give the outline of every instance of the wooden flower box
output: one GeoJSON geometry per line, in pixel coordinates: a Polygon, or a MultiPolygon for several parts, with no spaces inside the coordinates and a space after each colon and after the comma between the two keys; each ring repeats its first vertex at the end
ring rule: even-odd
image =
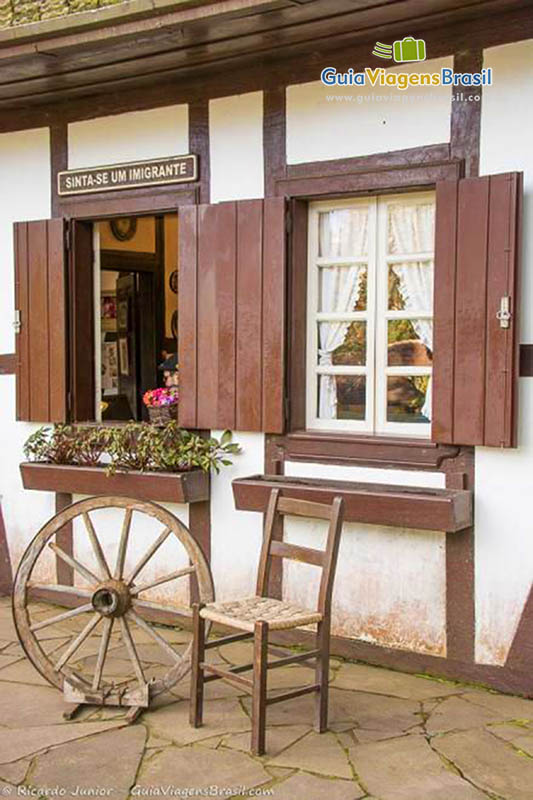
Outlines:
{"type": "Polygon", "coordinates": [[[178,473],[121,471],[111,475],[106,475],[106,468],[28,462],[19,464],[24,488],[29,489],[62,493],[89,495],[119,495],[139,499],[163,502],[186,503],[200,502],[209,499],[209,475],[201,470],[178,473]]]}
{"type": "Polygon", "coordinates": [[[272,489],[277,488],[286,497],[330,504],[335,496],[342,496],[345,502],[345,521],[397,527],[453,532],[462,530],[472,525],[472,492],[465,490],[430,488],[292,477],[286,476],[255,475],[232,481],[236,509],[265,512],[272,489]]]}

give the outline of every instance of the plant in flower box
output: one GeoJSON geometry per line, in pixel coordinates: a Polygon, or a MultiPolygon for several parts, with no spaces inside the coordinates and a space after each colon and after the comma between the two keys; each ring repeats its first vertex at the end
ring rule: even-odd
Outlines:
{"type": "Polygon", "coordinates": [[[143,402],[147,408],[151,424],[167,424],[176,418],[177,407],[178,403],[178,389],[174,386],[153,389],[146,392],[143,397],[143,402]]]}

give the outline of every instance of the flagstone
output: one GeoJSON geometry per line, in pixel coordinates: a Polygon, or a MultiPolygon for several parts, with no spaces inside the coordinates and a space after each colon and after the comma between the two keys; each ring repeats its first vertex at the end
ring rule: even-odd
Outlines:
{"type": "Polygon", "coordinates": [[[464,692],[464,687],[448,683],[393,671],[378,667],[369,666],[364,664],[353,664],[345,663],[338,670],[334,679],[333,687],[359,691],[372,692],[412,700],[423,700],[457,694],[464,692]]]}
{"type": "Polygon", "coordinates": [[[477,727],[481,727],[495,722],[504,721],[505,715],[469,702],[459,697],[453,697],[445,700],[431,713],[426,723],[426,729],[429,734],[442,733],[457,730],[465,730],[477,727]]]}
{"type": "Polygon", "coordinates": [[[485,791],[493,793],[506,800],[531,800],[533,783],[533,759],[520,755],[507,743],[497,738],[485,730],[471,730],[437,737],[432,742],[433,746],[456,766],[463,775],[485,791]]]}
{"type": "Polygon", "coordinates": [[[220,796],[230,796],[225,790],[233,789],[232,795],[236,795],[271,781],[271,777],[260,763],[246,754],[234,751],[204,748],[177,748],[169,747],[154,755],[142,765],[140,774],[136,782],[136,793],[142,789],[170,783],[174,787],[195,789],[198,793],[205,792],[212,786],[218,786],[220,796]]]}
{"type": "Polygon", "coordinates": [[[65,703],[62,692],[51,686],[26,685],[0,682],[0,694],[1,724],[10,727],[20,728],[47,725],[52,725],[64,722],[62,715],[65,709],[65,703]]]}
{"type": "Polygon", "coordinates": [[[306,798],[310,800],[356,800],[363,797],[364,793],[355,781],[339,780],[333,780],[303,773],[299,773],[291,776],[281,783],[274,785],[272,797],[276,800],[302,800],[306,798]]]}
{"type": "Polygon", "coordinates": [[[122,721],[72,723],[68,724],[29,727],[21,728],[0,729],[1,746],[0,751],[0,764],[9,763],[45,750],[53,746],[77,739],[85,738],[117,727],[122,727],[126,723],[122,721]]]}
{"type": "Polygon", "coordinates": [[[400,738],[368,744],[357,745],[348,751],[359,780],[366,790],[383,800],[452,800],[485,800],[486,796],[458,775],[447,768],[422,735],[410,735],[400,738]]]}
{"type": "Polygon", "coordinates": [[[36,685],[49,687],[50,683],[39,673],[27,659],[21,660],[3,668],[0,674],[1,681],[19,683],[27,685],[36,685]]]}
{"type": "Polygon", "coordinates": [[[223,699],[219,700],[207,700],[204,704],[203,725],[199,728],[194,728],[189,725],[189,703],[183,701],[157,710],[148,712],[143,715],[143,719],[154,734],[170,740],[180,744],[189,744],[199,740],[227,733],[240,732],[250,730],[251,724],[249,717],[243,711],[238,700],[232,699],[223,699]]]}
{"type": "Polygon", "coordinates": [[[12,784],[18,784],[23,781],[27,773],[31,763],[31,759],[21,759],[21,760],[8,764],[0,764],[0,777],[12,784]]]}
{"type": "Polygon", "coordinates": [[[268,757],[268,762],[274,765],[292,767],[329,776],[350,779],[354,776],[345,752],[338,742],[334,734],[330,732],[319,734],[313,731],[279,755],[272,758],[268,757]]]}
{"type": "Polygon", "coordinates": [[[495,735],[499,738],[509,742],[515,747],[533,757],[533,730],[520,725],[506,724],[501,725],[495,725],[488,728],[489,732],[495,735]]]}
{"type": "MultiPolygon", "coordinates": [[[[270,757],[274,757],[286,749],[310,731],[310,726],[296,725],[294,726],[267,726],[266,739],[266,751],[270,757]]],[[[250,751],[250,732],[246,733],[234,734],[223,738],[222,742],[224,747],[228,747],[232,749],[248,752],[250,751]]]]}
{"type": "Polygon", "coordinates": [[[30,786],[37,787],[58,785],[68,793],[73,792],[78,787],[82,790],[98,789],[113,790],[109,796],[116,800],[125,800],[128,796],[130,788],[134,783],[139,764],[143,756],[146,734],[146,730],[141,724],[99,734],[88,740],[77,740],[53,749],[37,757],[31,773],[30,786]]]}
{"type": "Polygon", "coordinates": [[[528,700],[524,698],[481,691],[469,692],[463,695],[463,699],[475,704],[480,705],[496,713],[500,714],[507,719],[517,719],[533,721],[533,700],[528,700]]]}

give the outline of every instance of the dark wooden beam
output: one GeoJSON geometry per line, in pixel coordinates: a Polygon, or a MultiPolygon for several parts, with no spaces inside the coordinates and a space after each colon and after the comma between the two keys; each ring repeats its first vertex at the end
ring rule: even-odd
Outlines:
{"type": "Polygon", "coordinates": [[[9,354],[0,354],[0,375],[15,374],[16,370],[16,355],[14,352],[9,354]]]}
{"type": "MultiPolygon", "coordinates": [[[[451,153],[452,157],[464,160],[464,171],[465,177],[476,177],[479,173],[479,158],[481,119],[482,91],[481,87],[459,87],[453,89],[452,98],[451,131],[451,153]]],[[[483,66],[483,50],[467,50],[456,53],[454,59],[454,72],[480,72],[483,66]]]]}
{"type": "Polygon", "coordinates": [[[286,174],[286,91],[284,86],[264,91],[263,99],[263,140],[264,162],[264,185],[265,196],[275,195],[276,180],[284,178],[286,174]]]}
{"type": "Polygon", "coordinates": [[[519,373],[520,377],[533,377],[533,344],[520,344],[520,364],[519,373]]]}
{"type": "Polygon", "coordinates": [[[10,557],[7,539],[7,535],[2,510],[0,506],[0,595],[9,595],[12,589],[13,577],[10,557]]]}
{"type": "Polygon", "coordinates": [[[208,100],[204,98],[193,101],[189,106],[189,148],[190,152],[198,155],[199,167],[199,180],[198,199],[200,203],[209,203],[210,197],[210,155],[209,132],[209,107],[208,100]]]}
{"type": "Polygon", "coordinates": [[[51,170],[51,201],[52,217],[56,217],[61,215],[60,208],[60,199],[58,193],[57,178],[58,172],[68,169],[68,125],[63,121],[59,121],[50,125],[50,148],[51,170]]]}

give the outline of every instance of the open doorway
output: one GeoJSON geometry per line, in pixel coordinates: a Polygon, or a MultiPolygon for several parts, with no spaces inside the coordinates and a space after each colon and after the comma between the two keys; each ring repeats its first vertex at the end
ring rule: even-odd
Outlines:
{"type": "Polygon", "coordinates": [[[104,421],[147,420],[148,414],[142,398],[148,390],[166,386],[177,386],[178,272],[178,214],[165,215],[132,217],[99,221],[94,224],[95,284],[95,324],[96,354],[95,374],[97,419],[104,421]]]}

